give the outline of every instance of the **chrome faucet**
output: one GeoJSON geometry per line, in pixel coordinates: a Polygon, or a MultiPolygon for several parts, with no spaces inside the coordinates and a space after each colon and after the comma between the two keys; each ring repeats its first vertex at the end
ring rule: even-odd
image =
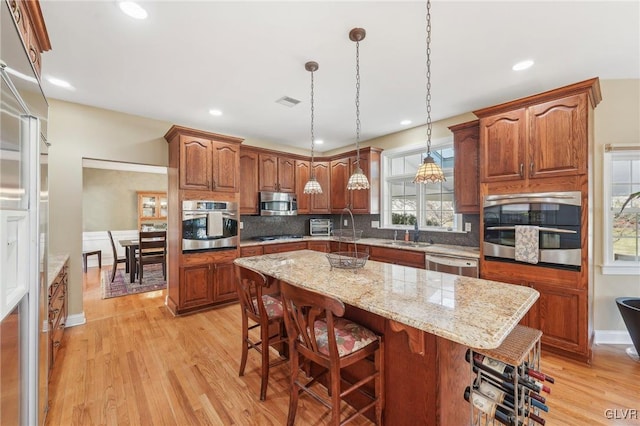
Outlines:
{"type": "Polygon", "coordinates": [[[394,244],[396,241],[398,232],[396,229],[394,232],[394,244]]]}

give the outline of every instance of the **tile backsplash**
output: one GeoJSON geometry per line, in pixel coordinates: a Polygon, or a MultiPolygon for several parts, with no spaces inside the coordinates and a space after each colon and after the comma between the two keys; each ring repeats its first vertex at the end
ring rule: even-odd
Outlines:
{"type": "MultiPolygon", "coordinates": [[[[335,229],[340,229],[340,215],[309,215],[287,216],[244,216],[240,219],[244,223],[241,231],[241,239],[245,240],[260,236],[271,235],[309,235],[309,219],[316,218],[331,218],[335,229]]],[[[437,244],[447,244],[464,246],[479,247],[479,215],[463,215],[463,222],[471,224],[471,232],[442,232],[420,231],[418,240],[424,242],[432,241],[437,244]]],[[[362,238],[374,238],[393,239],[395,230],[371,228],[371,222],[380,220],[380,215],[354,215],[355,227],[363,230],[362,238]]],[[[398,239],[404,238],[404,231],[398,230],[398,239]]],[[[342,219],[349,219],[348,229],[351,228],[350,217],[343,214],[342,219]]],[[[413,233],[411,229],[410,234],[413,241],[413,233]]]]}

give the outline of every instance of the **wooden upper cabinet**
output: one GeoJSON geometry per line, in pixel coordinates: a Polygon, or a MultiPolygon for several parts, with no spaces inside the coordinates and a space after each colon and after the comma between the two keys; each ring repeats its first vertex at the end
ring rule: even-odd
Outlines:
{"type": "Polygon", "coordinates": [[[270,154],[261,154],[259,156],[259,185],[260,191],[285,192],[295,192],[295,176],[296,168],[294,159],[270,154]]]}
{"type": "Polygon", "coordinates": [[[360,150],[360,166],[363,172],[368,179],[370,184],[370,190],[358,190],[350,191],[346,189],[348,180],[356,167],[357,156],[355,152],[350,152],[343,157],[332,160],[330,164],[331,199],[331,213],[341,213],[345,207],[350,207],[354,214],[375,214],[379,212],[380,196],[380,149],[368,147],[360,150]]]}
{"type": "MultiPolygon", "coordinates": [[[[331,212],[330,201],[331,197],[330,174],[330,162],[326,161],[322,162],[314,162],[314,168],[315,176],[322,189],[322,194],[313,194],[311,197],[311,213],[324,213],[328,214],[331,212]]],[[[300,184],[303,188],[306,181],[305,179],[304,183],[300,184]]],[[[300,199],[298,196],[298,202],[300,199]]]]}
{"type": "Polygon", "coordinates": [[[297,200],[298,214],[309,214],[311,211],[311,202],[312,194],[303,194],[304,187],[310,176],[310,162],[302,160],[295,160],[295,181],[298,183],[296,187],[296,196],[297,200]]]}
{"type": "Polygon", "coordinates": [[[240,168],[242,175],[239,185],[240,199],[240,214],[257,214],[259,211],[258,206],[259,200],[258,167],[258,153],[241,148],[240,153],[240,168]]]}
{"type": "Polygon", "coordinates": [[[586,174],[588,137],[587,132],[587,98],[586,93],[544,103],[530,107],[528,111],[529,121],[529,177],[534,178],[573,174],[586,174]]]}
{"type": "Polygon", "coordinates": [[[235,193],[239,191],[240,171],[240,145],[242,139],[177,126],[173,126],[164,137],[174,147],[169,150],[170,154],[169,163],[171,168],[178,167],[178,189],[223,192],[231,192],[235,193]]]}
{"type": "Polygon", "coordinates": [[[479,164],[479,120],[463,123],[448,128],[453,132],[454,146],[454,208],[456,213],[473,214],[478,214],[480,210],[479,164]]]}
{"type": "Polygon", "coordinates": [[[180,180],[180,189],[205,190],[209,190],[211,186],[211,178],[212,150],[210,140],[206,139],[189,136],[180,136],[180,164],[179,168],[180,180]]]}
{"type": "Polygon", "coordinates": [[[480,170],[481,182],[487,182],[534,179],[582,175],[587,173],[587,153],[590,135],[588,130],[592,110],[601,100],[599,80],[595,78],[529,97],[473,112],[480,118],[480,170]]]}

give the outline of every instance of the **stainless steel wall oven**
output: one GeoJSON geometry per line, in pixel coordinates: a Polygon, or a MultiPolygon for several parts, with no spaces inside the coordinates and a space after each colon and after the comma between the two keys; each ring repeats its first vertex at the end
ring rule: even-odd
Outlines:
{"type": "Polygon", "coordinates": [[[483,253],[485,259],[511,262],[515,262],[515,235],[517,226],[538,227],[538,265],[563,269],[580,270],[582,249],[581,244],[582,237],[581,220],[582,207],[580,191],[559,192],[495,195],[486,196],[483,202],[483,253]]]}
{"type": "Polygon", "coordinates": [[[185,200],[182,205],[182,251],[189,251],[236,248],[239,243],[238,231],[239,227],[239,214],[237,202],[219,201],[185,200]]]}

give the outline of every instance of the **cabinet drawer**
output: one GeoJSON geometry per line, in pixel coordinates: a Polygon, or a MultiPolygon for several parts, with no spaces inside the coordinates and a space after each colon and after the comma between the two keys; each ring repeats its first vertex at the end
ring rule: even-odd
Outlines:
{"type": "Polygon", "coordinates": [[[240,257],[247,257],[261,255],[263,254],[263,247],[261,246],[250,246],[248,247],[241,247],[240,252],[240,257]]]}
{"type": "Polygon", "coordinates": [[[307,244],[307,249],[327,253],[330,251],[330,243],[327,241],[309,241],[307,244]]]}
{"type": "Polygon", "coordinates": [[[370,252],[370,258],[371,260],[407,266],[424,269],[425,267],[425,253],[408,250],[387,248],[372,246],[370,252]]]}
{"type": "Polygon", "coordinates": [[[286,252],[290,251],[303,250],[307,249],[307,242],[295,242],[293,243],[289,243],[273,244],[264,246],[264,254],[279,253],[286,252]]]}

